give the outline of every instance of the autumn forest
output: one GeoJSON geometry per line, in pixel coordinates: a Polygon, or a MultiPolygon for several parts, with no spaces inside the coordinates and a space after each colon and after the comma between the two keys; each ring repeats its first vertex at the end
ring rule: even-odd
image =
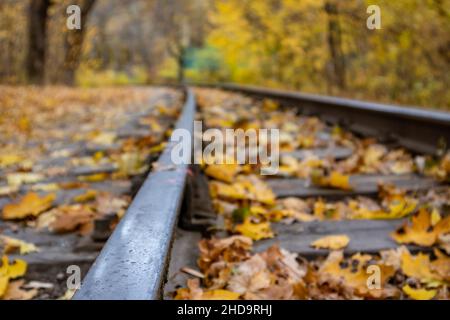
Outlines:
{"type": "Polygon", "coordinates": [[[253,84],[386,102],[441,108],[450,108],[448,91],[450,56],[450,13],[448,0],[360,0],[346,1],[324,0],[189,0],[71,0],[1,0],[0,8],[0,82],[4,84],[74,84],[82,86],[158,83],[184,80],[206,82],[217,81],[253,84]],[[82,29],[71,33],[66,27],[67,5],[80,4],[82,29]],[[366,9],[372,4],[380,6],[381,29],[368,30],[366,23],[370,15],[366,9]]]}

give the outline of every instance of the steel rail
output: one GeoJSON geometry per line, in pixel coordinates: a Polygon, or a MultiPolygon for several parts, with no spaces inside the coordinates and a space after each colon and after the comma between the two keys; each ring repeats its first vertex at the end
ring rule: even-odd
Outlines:
{"type": "Polygon", "coordinates": [[[326,121],[339,124],[351,130],[364,135],[374,136],[381,139],[395,141],[406,148],[419,153],[434,153],[439,143],[450,147],[450,113],[416,107],[406,107],[334,97],[309,94],[283,90],[271,89],[259,87],[226,83],[220,84],[199,84],[197,86],[210,87],[238,92],[260,98],[268,98],[282,101],[287,105],[299,108],[305,115],[316,115],[326,121]]]}
{"type": "MultiPolygon", "coordinates": [[[[149,175],[131,204],[125,215],[116,228],[82,282],[81,286],[74,296],[74,300],[144,300],[161,298],[163,282],[165,278],[172,241],[173,231],[177,224],[178,216],[182,203],[187,176],[189,168],[187,164],[174,165],[171,159],[171,153],[175,143],[169,142],[158,160],[154,170],[149,175]]],[[[188,89],[186,93],[186,101],[181,115],[175,128],[188,130],[193,137],[193,125],[195,114],[195,98],[193,92],[188,89]]]]}

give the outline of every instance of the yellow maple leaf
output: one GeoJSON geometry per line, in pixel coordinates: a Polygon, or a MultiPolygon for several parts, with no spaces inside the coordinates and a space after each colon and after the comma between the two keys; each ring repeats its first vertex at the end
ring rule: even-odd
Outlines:
{"type": "Polygon", "coordinates": [[[415,300],[430,300],[434,298],[437,293],[437,290],[417,289],[412,288],[408,285],[404,285],[402,289],[409,297],[415,300]]]}
{"type": "Polygon", "coordinates": [[[26,218],[30,216],[35,217],[47,210],[52,206],[55,199],[56,195],[52,193],[42,197],[35,193],[31,192],[24,196],[19,203],[15,204],[8,204],[4,206],[3,211],[3,219],[7,220],[18,219],[22,219],[26,218]]]}
{"type": "Polygon", "coordinates": [[[274,235],[271,229],[270,224],[269,222],[254,223],[250,221],[252,220],[248,218],[243,221],[245,222],[236,226],[235,230],[241,234],[250,238],[254,240],[259,240],[268,238],[272,238],[274,235]]]}
{"type": "Polygon", "coordinates": [[[431,271],[431,266],[429,256],[423,253],[419,253],[415,256],[413,256],[407,251],[403,252],[400,259],[401,263],[401,268],[404,274],[410,277],[417,279],[423,283],[429,283],[439,281],[441,280],[441,277],[431,271]]]}
{"type": "Polygon", "coordinates": [[[431,216],[427,209],[423,208],[416,214],[412,218],[412,224],[405,223],[405,224],[393,233],[391,235],[396,242],[404,244],[410,243],[425,246],[430,246],[434,244],[436,240],[436,234],[433,229],[431,225],[431,216]]]}
{"type": "Polygon", "coordinates": [[[349,236],[342,234],[344,235],[332,235],[324,237],[321,238],[316,240],[311,243],[311,246],[319,249],[325,249],[338,250],[344,248],[349,244],[350,240],[349,236]]]}

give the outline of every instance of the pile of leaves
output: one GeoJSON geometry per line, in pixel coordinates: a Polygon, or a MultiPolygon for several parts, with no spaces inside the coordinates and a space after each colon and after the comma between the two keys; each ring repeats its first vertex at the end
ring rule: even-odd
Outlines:
{"type": "Polygon", "coordinates": [[[247,300],[264,299],[400,299],[408,298],[417,299],[449,299],[448,286],[450,282],[450,258],[437,249],[431,254],[411,254],[406,247],[383,251],[376,255],[362,254],[358,253],[346,258],[342,251],[332,251],[327,258],[310,261],[276,246],[259,253],[251,252],[252,240],[243,236],[234,236],[229,238],[202,240],[199,245],[200,253],[198,264],[200,271],[195,278],[188,280],[186,288],[178,289],[174,299],[192,299],[197,300],[220,299],[243,299],[247,300]],[[370,269],[379,273],[379,282],[372,279],[370,269]]]}

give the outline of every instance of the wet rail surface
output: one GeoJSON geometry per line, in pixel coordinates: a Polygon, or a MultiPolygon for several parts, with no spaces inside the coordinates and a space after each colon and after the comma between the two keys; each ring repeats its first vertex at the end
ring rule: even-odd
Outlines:
{"type": "MultiPolygon", "coordinates": [[[[173,165],[169,157],[174,145],[169,143],[126,214],[113,233],[75,295],[74,299],[150,299],[173,298],[174,291],[185,284],[197,262],[198,254],[198,243],[211,228],[223,230],[223,221],[215,214],[209,190],[211,181],[197,166],[173,165]],[[187,267],[192,271],[179,272],[187,267]]],[[[305,116],[316,116],[328,124],[342,127],[361,136],[375,136],[385,143],[406,148],[417,153],[434,153],[440,144],[450,141],[450,115],[447,113],[369,103],[352,100],[308,95],[250,87],[231,85],[214,86],[223,90],[237,92],[258,100],[270,99],[278,103],[288,110],[295,109],[305,116]]],[[[314,221],[291,224],[274,223],[275,238],[255,242],[254,252],[262,252],[275,243],[288,250],[309,257],[324,256],[328,250],[310,248],[310,243],[322,236],[346,233],[352,239],[351,244],[346,250],[347,254],[362,252],[373,253],[396,245],[388,235],[403,223],[405,219],[373,220],[314,221]]],[[[307,179],[278,177],[267,179],[267,183],[274,192],[277,199],[296,197],[301,199],[312,198],[322,198],[328,201],[360,196],[375,196],[379,191],[378,183],[383,182],[409,191],[422,192],[433,189],[448,191],[448,184],[420,174],[376,174],[350,175],[351,190],[343,190],[321,186],[310,185],[307,179]]],[[[313,154],[320,158],[333,157],[337,159],[346,159],[352,156],[352,151],[345,148],[321,148],[303,149],[286,152],[289,156],[300,160],[313,154]]],[[[188,90],[183,112],[176,127],[192,132],[197,100],[193,90],[188,90]]],[[[410,250],[417,250],[415,246],[410,246],[410,250]]]]}

